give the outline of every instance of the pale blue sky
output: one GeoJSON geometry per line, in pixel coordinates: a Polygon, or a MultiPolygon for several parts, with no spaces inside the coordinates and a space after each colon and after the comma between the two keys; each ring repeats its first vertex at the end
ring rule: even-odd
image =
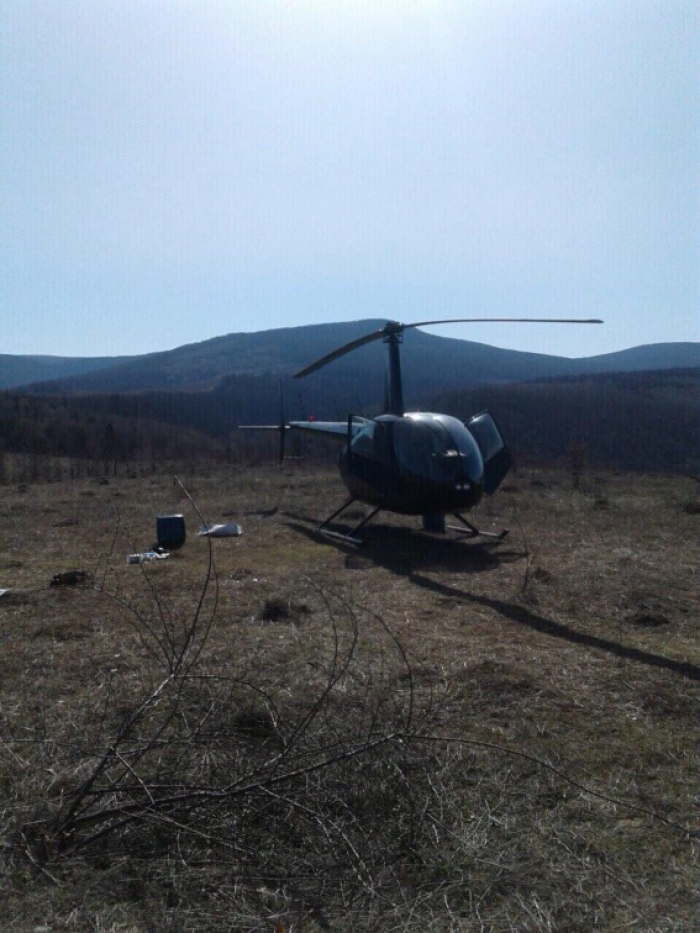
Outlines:
{"type": "Polygon", "coordinates": [[[698,114],[699,9],[695,0],[268,0],[5,0],[0,7],[0,291],[3,324],[0,352],[86,356],[152,352],[235,332],[368,317],[404,320],[488,315],[604,317],[603,328],[450,326],[438,333],[525,350],[581,357],[651,342],[700,339],[700,164],[698,114]]]}

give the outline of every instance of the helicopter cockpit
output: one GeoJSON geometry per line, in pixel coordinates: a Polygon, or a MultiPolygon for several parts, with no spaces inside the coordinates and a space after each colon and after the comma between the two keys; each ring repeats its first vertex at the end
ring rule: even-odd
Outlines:
{"type": "Polygon", "coordinates": [[[374,420],[355,418],[352,424],[351,456],[381,464],[388,469],[397,469],[399,474],[411,476],[416,480],[453,484],[458,483],[477,484],[482,481],[483,461],[478,444],[462,422],[452,416],[418,412],[401,417],[394,415],[380,415],[374,420]]]}
{"type": "Polygon", "coordinates": [[[479,484],[482,480],[483,462],[477,443],[459,420],[451,416],[422,413],[410,413],[395,422],[393,433],[393,449],[400,468],[421,479],[438,482],[479,484]]]}

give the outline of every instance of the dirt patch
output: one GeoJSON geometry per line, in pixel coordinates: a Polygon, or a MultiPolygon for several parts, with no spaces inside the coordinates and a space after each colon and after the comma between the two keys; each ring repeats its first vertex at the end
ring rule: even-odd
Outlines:
{"type": "Polygon", "coordinates": [[[273,597],[266,600],[260,612],[260,618],[266,622],[285,622],[297,624],[310,614],[312,610],[304,603],[300,603],[288,598],[280,597],[273,597]]]}

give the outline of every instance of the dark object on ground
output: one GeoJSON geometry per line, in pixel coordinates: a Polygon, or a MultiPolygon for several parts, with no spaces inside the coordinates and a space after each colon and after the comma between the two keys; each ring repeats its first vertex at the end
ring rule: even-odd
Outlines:
{"type": "Polygon", "coordinates": [[[186,538],[186,528],[183,514],[174,514],[170,515],[158,516],[156,522],[156,527],[157,539],[156,544],[159,549],[170,551],[179,549],[184,545],[186,538]]]}
{"type": "Polygon", "coordinates": [[[54,574],[50,582],[50,586],[71,585],[81,584],[92,580],[92,572],[81,570],[71,570],[54,574]]]}

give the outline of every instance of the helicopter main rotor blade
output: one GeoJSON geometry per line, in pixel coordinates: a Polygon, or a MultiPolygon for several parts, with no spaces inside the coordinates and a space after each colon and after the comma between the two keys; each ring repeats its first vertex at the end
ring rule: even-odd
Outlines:
{"type": "Polygon", "coordinates": [[[386,332],[384,327],[378,330],[354,340],[335,350],[296,373],[293,378],[301,378],[314,372],[340,357],[350,352],[375,340],[382,338],[386,332]]]}
{"type": "Polygon", "coordinates": [[[374,341],[388,336],[392,334],[398,334],[409,328],[456,323],[562,323],[585,324],[600,324],[604,322],[599,319],[553,319],[531,318],[478,318],[445,319],[416,322],[406,324],[390,321],[383,327],[346,344],[317,360],[295,374],[293,378],[302,378],[322,368],[331,362],[356,349],[374,341]]]}
{"type": "Polygon", "coordinates": [[[401,329],[453,323],[564,323],[587,324],[601,324],[604,322],[600,319],[554,319],[532,318],[468,318],[464,319],[450,319],[427,321],[405,324],[401,325],[401,329]]]}

